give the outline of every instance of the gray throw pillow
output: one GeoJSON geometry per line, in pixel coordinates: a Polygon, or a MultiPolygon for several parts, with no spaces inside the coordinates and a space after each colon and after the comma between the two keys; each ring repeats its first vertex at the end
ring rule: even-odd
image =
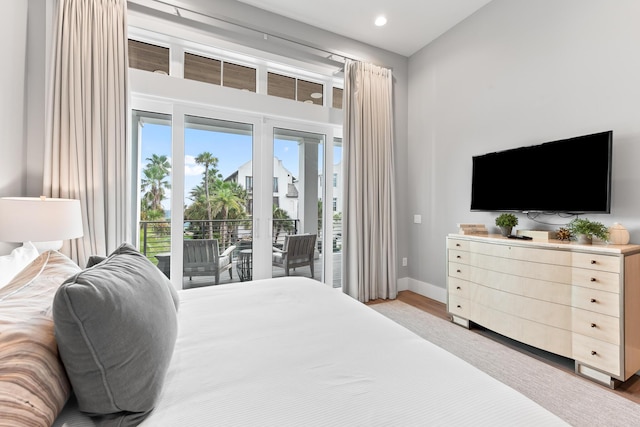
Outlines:
{"type": "Polygon", "coordinates": [[[96,255],[91,255],[88,260],[85,268],[89,268],[94,266],[105,260],[107,257],[100,256],[96,255]]]}
{"type": "Polygon", "coordinates": [[[101,416],[103,421],[119,425],[134,425],[140,422],[153,408],[160,393],[174,348],[177,334],[177,321],[176,304],[167,285],[168,280],[149,260],[128,244],[124,244],[104,261],[67,279],[56,292],[53,304],[54,329],[60,355],[78,401],[79,409],[93,416],[101,416]]]}
{"type": "Polygon", "coordinates": [[[111,254],[111,256],[116,255],[131,255],[144,260],[145,261],[140,261],[148,267],[154,267],[149,271],[153,280],[164,285],[169,290],[176,310],[177,311],[179,307],[179,296],[177,291],[168,278],[143,255],[132,246],[126,243],[124,243],[111,254]]]}

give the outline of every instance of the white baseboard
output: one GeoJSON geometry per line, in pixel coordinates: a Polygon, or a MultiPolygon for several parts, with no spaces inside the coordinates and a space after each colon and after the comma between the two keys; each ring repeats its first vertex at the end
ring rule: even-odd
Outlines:
{"type": "Polygon", "coordinates": [[[398,279],[397,284],[398,291],[409,290],[439,302],[446,303],[446,289],[429,283],[419,281],[415,279],[405,277],[405,278],[398,279]]]}

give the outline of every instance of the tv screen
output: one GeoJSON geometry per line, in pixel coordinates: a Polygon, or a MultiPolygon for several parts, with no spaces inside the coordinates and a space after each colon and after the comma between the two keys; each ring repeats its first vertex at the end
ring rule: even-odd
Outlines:
{"type": "Polygon", "coordinates": [[[591,213],[610,213],[612,149],[612,131],[598,133],[481,155],[473,157],[471,211],[511,211],[534,212],[591,213]]]}

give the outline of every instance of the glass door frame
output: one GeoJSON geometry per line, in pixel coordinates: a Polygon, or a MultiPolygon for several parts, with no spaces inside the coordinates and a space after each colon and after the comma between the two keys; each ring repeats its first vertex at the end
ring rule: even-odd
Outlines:
{"type": "MultiPolygon", "coordinates": [[[[247,113],[234,113],[219,109],[176,104],[174,108],[174,124],[173,131],[174,143],[172,153],[173,159],[182,159],[172,171],[172,210],[177,215],[172,215],[171,224],[172,253],[171,262],[171,282],[180,290],[183,285],[182,269],[183,249],[184,200],[185,158],[185,123],[187,115],[211,119],[248,124],[252,126],[252,166],[254,176],[260,177],[261,162],[255,160],[261,158],[261,149],[258,136],[261,128],[261,117],[247,113]],[[173,241],[181,243],[174,245],[173,241]]],[[[263,237],[256,232],[256,227],[262,220],[261,212],[254,209],[252,230],[254,250],[254,278],[258,278],[255,271],[255,260],[263,257],[256,256],[256,245],[261,248],[263,237]]],[[[254,177],[254,205],[256,198],[263,197],[256,192],[256,180],[254,177]]]]}
{"type": "MultiPolygon", "coordinates": [[[[170,280],[177,289],[182,289],[183,226],[184,222],[185,124],[185,116],[195,116],[249,124],[253,125],[253,205],[253,280],[263,279],[272,277],[271,257],[273,232],[272,221],[272,194],[274,129],[281,128],[325,135],[322,170],[323,226],[323,243],[331,242],[333,214],[330,208],[333,197],[332,175],[333,155],[333,145],[335,138],[342,138],[342,126],[337,125],[308,123],[303,121],[272,118],[267,115],[248,112],[234,112],[227,109],[210,106],[195,105],[175,99],[166,99],[138,94],[132,94],[129,111],[138,110],[171,115],[172,137],[171,156],[172,160],[171,179],[171,243],[170,280]]],[[[331,257],[323,256],[321,281],[328,285],[333,286],[333,263],[328,261],[331,257]]],[[[139,242],[139,203],[132,203],[132,222],[134,226],[136,242],[139,242]]],[[[132,196],[139,194],[140,180],[138,166],[133,169],[132,196]]],[[[136,161],[140,156],[139,145],[136,140],[132,145],[132,150],[137,150],[136,161]]]]}
{"type": "MultiPolygon", "coordinates": [[[[331,242],[333,217],[333,212],[330,208],[333,195],[332,177],[333,153],[333,145],[335,137],[342,138],[342,127],[328,124],[324,125],[314,124],[292,120],[265,118],[262,137],[264,147],[268,147],[264,153],[270,159],[269,184],[273,174],[273,153],[275,129],[285,129],[324,135],[324,140],[322,168],[322,199],[323,203],[322,220],[322,230],[323,252],[321,271],[321,282],[333,287],[333,262],[328,260],[332,257],[327,257],[326,246],[327,242],[331,242]]],[[[268,200],[263,201],[269,206],[262,206],[265,212],[269,212],[268,222],[268,229],[269,241],[273,240],[272,214],[272,200],[270,196],[268,200]]],[[[271,264],[269,260],[269,277],[271,277],[271,264]]]]}

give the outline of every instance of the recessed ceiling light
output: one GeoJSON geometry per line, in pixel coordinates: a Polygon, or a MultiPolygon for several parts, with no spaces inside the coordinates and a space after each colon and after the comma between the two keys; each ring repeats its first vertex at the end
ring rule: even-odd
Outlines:
{"type": "Polygon", "coordinates": [[[316,99],[322,98],[322,93],[314,92],[315,93],[311,93],[310,96],[311,98],[316,99]]]}
{"type": "Polygon", "coordinates": [[[305,100],[304,103],[311,104],[313,104],[313,101],[311,100],[305,100]]]}
{"type": "Polygon", "coordinates": [[[375,19],[375,25],[381,27],[379,26],[383,26],[387,23],[387,19],[385,16],[381,15],[375,19]]]}

